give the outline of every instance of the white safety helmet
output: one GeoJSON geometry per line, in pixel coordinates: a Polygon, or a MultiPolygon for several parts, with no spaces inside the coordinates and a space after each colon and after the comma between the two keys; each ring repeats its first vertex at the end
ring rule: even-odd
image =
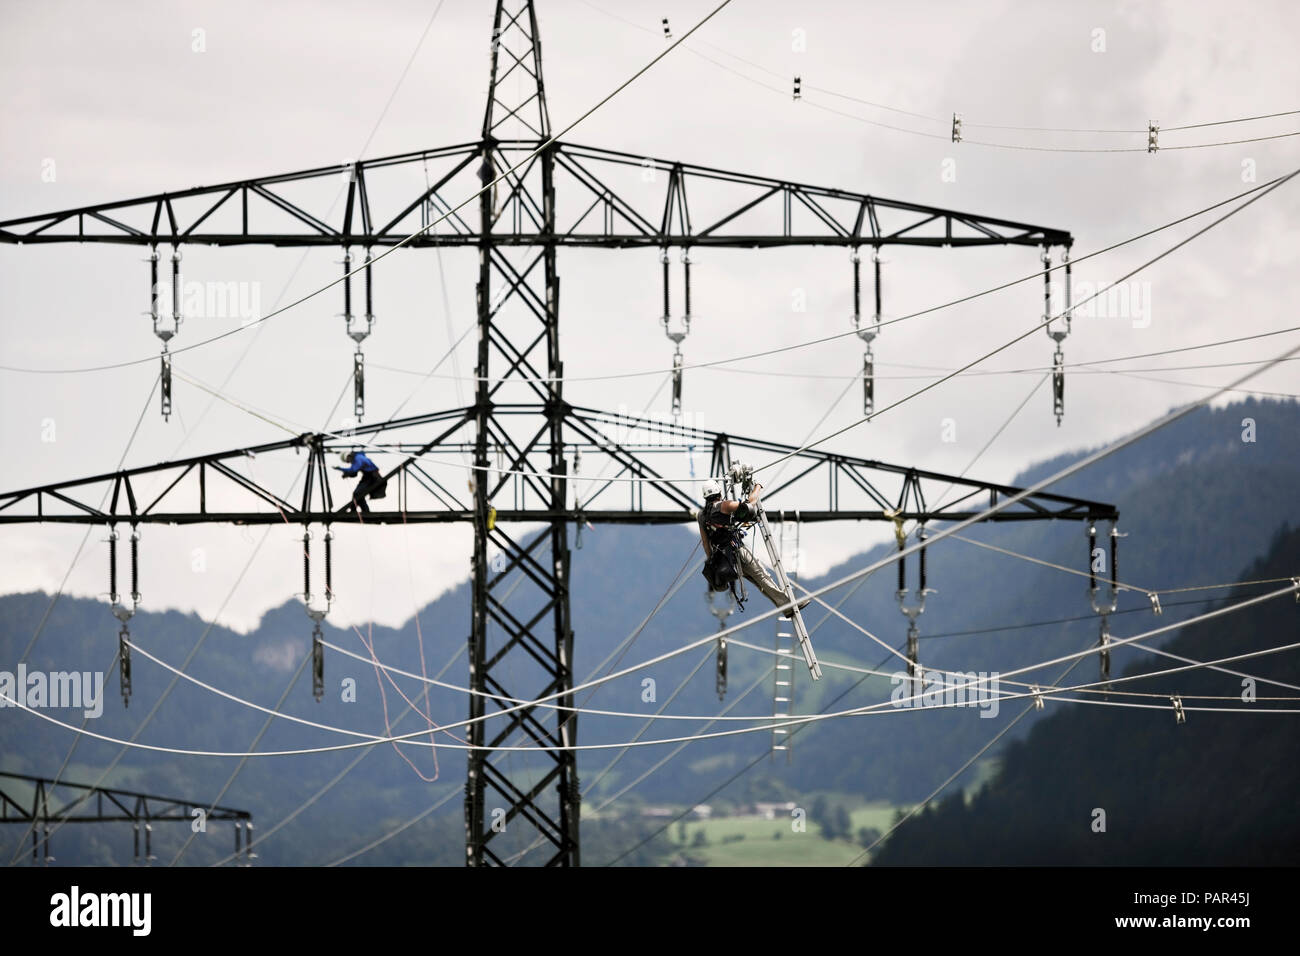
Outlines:
{"type": "Polygon", "coordinates": [[[709,479],[704,482],[702,489],[702,493],[704,500],[721,495],[722,491],[720,484],[715,479],[709,479]]]}

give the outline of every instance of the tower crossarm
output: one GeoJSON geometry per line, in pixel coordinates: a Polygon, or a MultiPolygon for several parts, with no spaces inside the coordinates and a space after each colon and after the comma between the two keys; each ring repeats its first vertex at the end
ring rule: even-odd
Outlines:
{"type": "Polygon", "coordinates": [[[621,248],[679,246],[764,247],[795,245],[870,246],[1071,246],[1073,239],[1065,230],[841,189],[565,142],[552,145],[557,206],[555,235],[547,235],[531,181],[539,174],[534,154],[545,140],[486,140],[68,209],[0,221],[0,243],[104,242],[143,245],[175,244],[386,247],[405,241],[410,246],[475,246],[483,239],[469,207],[451,211],[482,186],[486,170],[505,177],[496,187],[491,239],[498,245],[555,245],[621,248]],[[333,181],[347,187],[343,203],[333,203],[337,191],[318,186],[333,181]],[[720,203],[709,187],[718,187],[729,199],[720,203]]]}
{"type": "MultiPolygon", "coordinates": [[[[562,420],[566,461],[578,457],[582,467],[568,471],[569,497],[561,511],[545,492],[552,477],[542,442],[510,442],[503,433],[500,448],[489,457],[487,486],[499,522],[553,520],[637,524],[670,524],[690,521],[698,500],[697,481],[739,459],[755,465],[789,455],[771,474],[763,496],[773,522],[798,510],[801,521],[961,521],[1022,491],[1011,485],[894,464],[820,448],[809,448],[566,404],[562,420]]],[[[335,479],[332,489],[345,491],[340,499],[332,496],[327,462],[353,447],[365,447],[396,491],[364,517],[366,523],[438,523],[474,520],[464,456],[473,449],[472,409],[458,408],[354,428],[347,436],[314,434],[0,493],[0,524],[38,523],[109,524],[286,523],[357,522],[347,507],[347,484],[335,479]],[[294,495],[272,488],[258,478],[258,459],[301,460],[306,455],[304,477],[294,495]]],[[[990,517],[990,521],[1115,520],[1119,512],[1110,504],[1041,490],[990,517]]],[[[544,410],[538,405],[497,405],[495,416],[540,417],[544,410]]]]}

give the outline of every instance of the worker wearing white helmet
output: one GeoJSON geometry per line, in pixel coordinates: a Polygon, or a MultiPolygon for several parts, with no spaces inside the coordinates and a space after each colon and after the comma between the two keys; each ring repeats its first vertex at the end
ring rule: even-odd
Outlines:
{"type": "MultiPolygon", "coordinates": [[[[762,593],[778,607],[789,604],[789,598],[775,583],[769,573],[744,544],[740,525],[757,517],[757,503],[762,487],[756,483],[746,501],[723,500],[721,485],[713,478],[704,483],[702,490],[704,505],[698,516],[699,530],[706,557],[705,575],[713,590],[723,591],[731,587],[738,572],[758,587],[762,593]]],[[[799,603],[800,610],[807,605],[808,599],[799,603]]],[[[792,610],[787,609],[783,616],[792,617],[792,610]]]]}

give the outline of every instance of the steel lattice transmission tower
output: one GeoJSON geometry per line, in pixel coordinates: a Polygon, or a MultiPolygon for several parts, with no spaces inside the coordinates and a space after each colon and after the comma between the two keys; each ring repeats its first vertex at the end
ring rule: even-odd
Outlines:
{"type": "MultiPolygon", "coordinates": [[[[553,143],[535,157],[540,177],[540,224],[534,246],[508,246],[495,240],[494,189],[480,194],[479,278],[477,285],[478,348],[476,370],[474,463],[481,468],[475,481],[472,619],[468,654],[472,690],[511,696],[499,675],[506,670],[516,648],[526,652],[541,670],[544,681],[537,698],[573,687],[573,632],[570,614],[570,555],[567,539],[567,493],[559,328],[559,282],[556,263],[555,153],[553,143]],[[539,476],[547,509],[555,516],[549,522],[550,564],[545,568],[521,543],[488,525],[493,494],[488,484],[507,480],[488,472],[490,436],[506,432],[494,413],[494,398],[508,378],[543,369],[546,381],[528,383],[541,400],[541,421],[534,418],[522,447],[548,449],[548,474],[539,476]],[[531,580],[542,595],[528,622],[519,619],[496,594],[510,571],[532,564],[531,580]],[[503,349],[497,315],[511,298],[522,323],[532,327],[510,336],[511,345],[503,349]],[[501,381],[492,383],[494,351],[506,362],[501,381]],[[496,622],[504,639],[498,648],[490,646],[490,624],[496,622]],[[489,548],[494,542],[502,556],[495,572],[489,567],[489,548]],[[549,618],[549,637],[541,640],[532,630],[549,618]],[[494,278],[507,290],[505,297],[493,296],[494,278]]],[[[575,750],[550,750],[553,765],[524,791],[488,760],[487,750],[469,750],[465,810],[468,860],[474,866],[489,856],[493,825],[508,826],[519,812],[554,844],[553,863],[579,864],[578,824],[580,799],[575,750]],[[508,806],[504,817],[484,824],[489,795],[494,792],[508,806]],[[536,803],[546,788],[555,788],[557,810],[547,815],[536,803]]],[[[532,1],[496,4],[492,39],[491,74],[482,132],[480,175],[486,184],[497,178],[496,169],[512,165],[500,148],[497,132],[513,118],[522,123],[541,146],[551,135],[543,81],[539,34],[532,1]],[[505,100],[510,79],[523,73],[521,99],[505,100]]],[[[476,747],[506,742],[521,728],[540,746],[559,744],[566,749],[576,742],[576,714],[548,729],[531,710],[516,711],[488,742],[486,721],[470,724],[468,741],[476,747]]],[[[510,470],[535,470],[529,456],[512,454],[510,470]]],[[[486,697],[471,695],[470,718],[485,714],[486,697]]],[[[557,699],[559,706],[572,706],[572,693],[557,699]]]]}
{"type": "MultiPolygon", "coordinates": [[[[537,19],[532,0],[498,0],[494,10],[490,84],[480,139],[474,142],[0,221],[0,243],[101,242],[148,246],[155,251],[151,276],[156,289],[159,244],[314,246],[340,248],[462,246],[478,249],[476,386],[473,405],[356,427],[345,437],[317,433],[0,494],[0,523],[57,522],[131,526],[134,541],[141,525],[221,522],[331,526],[359,521],[332,497],[326,456],[383,434],[390,436],[377,450],[402,457],[385,475],[397,492],[364,519],[367,524],[470,522],[474,529],[471,624],[468,642],[472,717],[485,717],[515,701],[555,696],[555,708],[527,707],[471,726],[465,809],[467,863],[501,865],[515,848],[542,838],[548,865],[578,865],[579,786],[575,750],[574,683],[568,528],[590,523],[681,524],[691,521],[697,489],[655,466],[666,454],[678,470],[688,448],[708,449],[710,475],[721,475],[733,460],[791,454],[793,476],[765,490],[764,499],[805,521],[856,520],[923,523],[967,519],[1020,489],[816,448],[810,449],[575,406],[564,400],[557,248],[658,249],[664,262],[666,332],[668,250],[825,245],[852,250],[855,299],[853,320],[868,348],[863,385],[870,404],[870,344],[877,331],[859,307],[858,249],[902,245],[940,248],[1002,245],[1068,249],[1073,238],[1062,230],[636,154],[550,140],[537,19]],[[288,500],[244,466],[251,455],[293,457],[305,452],[309,460],[300,499],[288,500]],[[343,209],[317,212],[291,192],[307,183],[347,176],[343,209]],[[468,501],[430,469],[431,464],[461,465],[468,454],[476,467],[468,501]],[[494,751],[519,733],[537,747],[525,767],[494,759],[494,751]],[[616,469],[578,496],[570,485],[580,461],[616,469]],[[705,217],[688,199],[721,184],[726,199],[705,217]],[[462,214],[442,194],[461,196],[503,177],[462,214]],[[507,529],[540,522],[546,530],[523,541],[507,529]],[[956,499],[937,507],[934,488],[959,488],[956,499]],[[433,179],[411,186],[432,162],[443,166],[433,179]],[[437,230],[420,230],[445,212],[437,230]]],[[[994,515],[993,521],[1116,521],[1112,505],[1039,492],[994,515]]],[[[357,411],[362,412],[360,339],[357,335],[357,411]]],[[[366,265],[367,328],[372,317],[366,265]]]]}
{"type": "Polygon", "coordinates": [[[101,824],[115,822],[132,822],[134,862],[148,864],[155,859],[152,848],[152,826],[154,822],[193,822],[196,811],[201,811],[205,822],[233,821],[235,858],[247,866],[257,855],[250,850],[253,837],[252,815],[248,811],[144,793],[0,771],[0,824],[26,824],[31,833],[32,865],[52,862],[51,829],[67,824],[101,824]]]}

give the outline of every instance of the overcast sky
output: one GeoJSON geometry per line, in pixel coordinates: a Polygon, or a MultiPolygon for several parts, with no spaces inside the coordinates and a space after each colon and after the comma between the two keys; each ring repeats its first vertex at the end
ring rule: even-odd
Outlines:
{"type": "MultiPolygon", "coordinates": [[[[853,190],[1071,230],[1076,257],[1196,210],[1300,166],[1300,137],[1162,153],[1072,153],[994,148],[892,131],[865,120],[948,136],[948,125],[867,106],[844,96],[935,117],[963,114],[967,139],[1047,146],[1145,146],[1146,136],[975,130],[973,124],[1110,129],[1184,125],[1298,109],[1300,10],[1292,3],[787,3],[735,0],[687,44],[675,51],[569,135],[570,141],[853,190]],[[761,85],[786,89],[794,73],[803,77],[804,102],[761,85]]],[[[385,115],[384,110],[437,2],[5,3],[0,8],[0,219],[477,139],[487,81],[492,6],[482,0],[445,0],[385,115]]],[[[1064,348],[1069,362],[1114,357],[1263,332],[1295,324],[1298,184],[1289,184],[1136,278],[1137,314],[1079,318],[1064,348]]],[[[41,368],[95,365],[157,353],[148,320],[148,269],[139,246],[0,246],[0,364],[41,368]]],[[[696,251],[688,363],[795,343],[848,329],[852,275],[844,249],[696,251]]],[[[0,425],[6,490],[116,469],[157,372],[153,364],[115,371],[54,377],[0,372],[0,425]]],[[[456,382],[418,380],[377,366],[426,371],[473,320],[474,252],[417,250],[391,255],[376,269],[376,331],[367,345],[369,419],[458,405],[456,382]]],[[[233,399],[312,429],[323,425],[350,372],[352,346],[340,326],[341,292],[334,290],[273,320],[178,359],[178,370],[224,388],[233,399]]],[[[146,609],[184,608],[243,630],[299,588],[298,531],[274,527],[243,581],[236,583],[263,530],[207,527],[144,529],[142,588],[146,609]]],[[[713,3],[537,0],[552,126],[563,128],[664,48],[660,17],[679,35],[713,3]]],[[[563,352],[570,376],[666,367],[672,355],[661,329],[656,251],[561,251],[563,352]]],[[[1006,481],[1031,461],[1108,441],[1240,373],[1235,367],[1141,373],[1187,385],[1100,374],[1072,374],[1061,428],[1044,387],[974,468],[977,477],[1006,481]]],[[[850,339],[744,363],[741,368],[828,377],[775,377],[702,370],[687,372],[684,406],[697,425],[799,443],[861,367],[861,345],[850,339]]],[[[929,469],[959,472],[1039,379],[1025,374],[959,378],[833,441],[829,448],[929,469]]],[[[468,573],[468,528],[342,529],[339,533],[335,620],[396,623],[468,573]]],[[[879,407],[923,383],[909,365],[955,368],[1034,325],[1041,315],[1041,286],[1033,283],[887,329],[877,344],[879,407]]],[[[994,285],[1038,267],[1036,249],[887,251],[886,319],[994,285]]],[[[284,433],[179,381],[169,423],[151,402],[125,459],[128,466],[277,439],[284,433]]],[[[338,250],[185,249],[186,279],[251,283],[265,312],[336,277],[338,250]]],[[[86,529],[26,525],[3,529],[0,591],[58,588],[86,529]]],[[[826,527],[805,530],[803,571],[816,574],[882,537],[883,528],[826,527]]],[[[1202,219],[1079,266],[1076,283],[1110,282],[1195,229],[1202,219]]],[[[1295,341],[1277,338],[1131,363],[1140,370],[1267,359],[1295,341]]],[[[660,378],[568,385],[573,403],[640,411],[660,378]]],[[[1161,146],[1243,139],[1300,129],[1298,116],[1162,134],[1161,146]]],[[[94,529],[65,586],[68,595],[102,595],[107,588],[102,529],[94,529]]],[[[1048,364],[1053,344],[1039,333],[987,362],[995,370],[1048,364]]],[[[861,390],[853,386],[818,431],[831,431],[861,417],[861,390]]],[[[1295,364],[1259,376],[1249,388],[1300,393],[1295,364]]],[[[226,319],[190,320],[177,345],[239,324],[226,319]]],[[[257,476],[283,486],[294,478],[291,464],[257,476]]],[[[472,367],[472,335],[458,356],[461,371],[472,367]]]]}

